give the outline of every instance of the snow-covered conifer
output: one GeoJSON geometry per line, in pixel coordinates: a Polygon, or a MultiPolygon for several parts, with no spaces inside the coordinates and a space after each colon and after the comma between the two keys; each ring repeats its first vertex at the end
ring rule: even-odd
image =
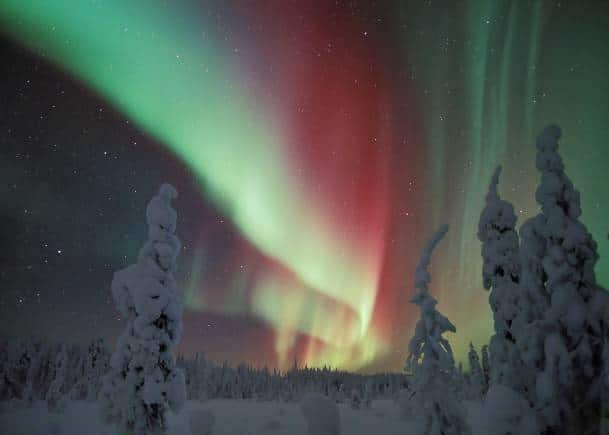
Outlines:
{"type": "Polygon", "coordinates": [[[176,190],[169,184],[163,184],[158,193],[147,206],[146,215],[148,226],[148,241],[140,251],[137,263],[115,273],[112,285],[112,291],[117,308],[128,321],[127,327],[117,342],[117,348],[110,361],[110,373],[105,377],[102,394],[105,416],[123,428],[136,434],[157,433],[164,432],[167,424],[166,417],[167,410],[180,411],[185,400],[185,388],[184,375],[176,366],[172,348],[178,343],[181,331],[181,306],[178,301],[176,284],[173,274],[180,244],[175,234],[177,213],[171,206],[171,200],[177,196],[176,190]]]}
{"type": "Polygon", "coordinates": [[[66,383],[66,376],[68,375],[69,363],[69,358],[68,351],[65,345],[61,345],[60,350],[56,356],[54,364],[54,377],[50,385],[45,397],[48,409],[52,411],[58,411],[63,409],[65,405],[66,383]]]}
{"type": "Polygon", "coordinates": [[[412,385],[413,396],[411,400],[413,412],[421,426],[419,430],[428,435],[443,435],[460,434],[465,431],[463,413],[454,386],[456,371],[452,349],[447,339],[442,336],[446,332],[456,332],[455,326],[436,309],[437,300],[429,294],[428,285],[431,279],[427,269],[430,262],[432,251],[448,230],[448,226],[444,225],[440,227],[425,246],[415,273],[415,286],[417,290],[411,302],[419,307],[421,316],[416,325],[414,335],[409,344],[409,353],[406,364],[406,369],[413,374],[412,385]]]}
{"type": "Polygon", "coordinates": [[[483,270],[483,279],[484,287],[490,290],[489,301],[493,313],[495,334],[491,338],[489,347],[491,371],[489,375],[491,383],[499,383],[513,387],[519,387],[522,374],[519,369],[518,358],[516,351],[513,323],[520,310],[519,292],[520,272],[519,245],[518,235],[515,228],[517,219],[512,204],[500,198],[498,191],[498,186],[501,167],[497,167],[493,175],[486,198],[486,203],[480,217],[478,229],[478,237],[482,244],[483,270]]]}
{"type": "Polygon", "coordinates": [[[80,359],[78,363],[78,377],[70,392],[71,399],[92,401],[96,399],[101,386],[101,381],[108,368],[108,357],[106,349],[104,345],[104,340],[101,338],[92,341],[89,345],[85,352],[80,355],[80,359]]]}
{"type": "Polygon", "coordinates": [[[481,400],[486,391],[483,371],[478,353],[471,342],[468,354],[469,368],[470,369],[468,378],[469,382],[467,394],[470,400],[481,400]]]}
{"type": "Polygon", "coordinates": [[[34,344],[31,349],[30,360],[25,379],[25,383],[22,394],[22,399],[26,402],[31,404],[36,398],[34,382],[40,369],[41,362],[39,361],[40,355],[34,344]]]}
{"type": "Polygon", "coordinates": [[[608,300],[607,293],[597,285],[593,268],[597,260],[596,244],[584,225],[578,220],[581,214],[580,195],[564,171],[564,166],[558,151],[558,143],[561,133],[557,126],[549,126],[538,136],[536,165],[541,174],[541,181],[536,192],[536,199],[541,209],[540,213],[523,224],[521,231],[521,310],[514,322],[517,345],[527,373],[535,372],[534,382],[528,381],[529,399],[541,414],[545,430],[556,434],[587,433],[598,433],[602,400],[601,396],[602,348],[603,337],[607,335],[607,320],[605,316],[608,300]]]}
{"type": "MultiPolygon", "coordinates": [[[[518,236],[515,229],[517,219],[512,204],[500,198],[498,191],[498,184],[502,168],[498,166],[494,172],[486,198],[486,204],[480,216],[478,232],[478,237],[483,243],[482,251],[483,263],[483,281],[486,289],[494,289],[497,284],[502,284],[506,282],[519,283],[519,251],[518,236]]],[[[494,310],[504,307],[498,306],[504,298],[500,297],[497,304],[491,303],[494,310]]]]}
{"type": "Polygon", "coordinates": [[[6,350],[6,358],[4,363],[2,381],[0,385],[0,399],[6,400],[17,399],[22,399],[22,394],[26,381],[27,371],[31,360],[28,343],[23,340],[14,340],[8,342],[6,350]]]}
{"type": "Polygon", "coordinates": [[[85,399],[89,401],[96,400],[100,391],[103,377],[108,370],[110,357],[103,338],[100,338],[91,343],[88,354],[88,369],[87,378],[89,387],[87,389],[87,394],[85,399]]]}
{"type": "Polygon", "coordinates": [[[489,349],[488,345],[484,344],[481,349],[482,367],[484,378],[485,389],[488,389],[491,368],[490,370],[490,360],[489,353],[488,349],[489,349]]]}
{"type": "Polygon", "coordinates": [[[49,346],[44,342],[40,342],[36,347],[32,355],[26,378],[26,383],[23,395],[23,399],[30,403],[36,400],[44,398],[46,392],[45,377],[47,369],[49,354],[49,346]]]}
{"type": "Polygon", "coordinates": [[[349,398],[351,403],[351,407],[354,409],[359,409],[362,403],[362,398],[360,393],[357,389],[353,388],[352,388],[350,392],[350,396],[349,398]]]}
{"type": "MultiPolygon", "coordinates": [[[[601,417],[601,428],[600,435],[609,435],[609,337],[607,337],[604,342],[603,359],[603,373],[602,378],[604,383],[601,397],[603,405],[601,411],[603,415],[601,417]]],[[[608,313],[608,319],[609,317],[609,311],[608,313]]]]}
{"type": "Polygon", "coordinates": [[[69,392],[70,399],[75,400],[81,400],[85,398],[87,386],[86,381],[86,376],[87,356],[86,352],[79,352],[76,356],[77,360],[75,363],[74,371],[73,375],[75,379],[75,381],[69,392]]]}

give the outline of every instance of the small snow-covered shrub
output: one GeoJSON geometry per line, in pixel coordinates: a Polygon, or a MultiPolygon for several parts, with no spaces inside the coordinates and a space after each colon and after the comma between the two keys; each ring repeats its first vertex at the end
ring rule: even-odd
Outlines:
{"type": "Polygon", "coordinates": [[[191,412],[189,418],[189,422],[190,430],[192,435],[212,435],[215,422],[215,417],[210,411],[202,409],[204,410],[196,410],[191,412]]]}
{"type": "Polygon", "coordinates": [[[304,396],[301,402],[301,408],[308,426],[308,431],[309,435],[340,435],[340,422],[339,409],[335,402],[320,394],[316,393],[309,393],[304,396]]]}
{"type": "Polygon", "coordinates": [[[350,394],[350,398],[351,406],[354,409],[359,409],[362,404],[362,399],[360,394],[356,389],[352,389],[350,394]]]}

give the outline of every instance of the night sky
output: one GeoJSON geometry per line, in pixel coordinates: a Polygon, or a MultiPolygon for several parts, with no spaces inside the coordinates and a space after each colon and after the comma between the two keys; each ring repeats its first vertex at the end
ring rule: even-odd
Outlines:
{"type": "Polygon", "coordinates": [[[449,223],[450,231],[432,258],[432,291],[442,312],[458,326],[453,341],[458,359],[464,356],[470,341],[482,345],[492,329],[486,291],[482,290],[480,247],[475,231],[490,177],[497,163],[503,165],[500,193],[514,203],[520,222],[536,213],[535,135],[548,123],[558,123],[564,131],[560,149],[569,175],[582,194],[583,220],[599,244],[598,281],[609,286],[609,3],[600,1],[492,1],[185,1],[173,2],[136,0],[60,1],[3,0],[0,4],[0,200],[0,314],[4,335],[40,337],[82,343],[101,336],[112,346],[125,323],[114,307],[109,288],[113,272],[135,262],[146,235],[145,206],[164,180],[177,187],[178,234],[184,245],[178,260],[178,278],[185,306],[181,353],[204,352],[212,360],[285,368],[293,364],[330,365],[351,370],[401,370],[418,312],[408,301],[413,292],[412,276],[424,241],[440,223],[449,223]]]}

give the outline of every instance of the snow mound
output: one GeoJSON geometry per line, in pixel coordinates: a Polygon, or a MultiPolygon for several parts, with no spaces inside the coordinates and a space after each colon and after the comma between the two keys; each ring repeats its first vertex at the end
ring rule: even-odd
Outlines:
{"type": "Polygon", "coordinates": [[[215,422],[215,418],[213,414],[209,411],[204,409],[192,410],[189,417],[189,424],[190,430],[192,435],[212,435],[215,422]]]}
{"type": "Polygon", "coordinates": [[[308,431],[309,435],[340,435],[340,424],[339,409],[335,402],[320,394],[316,393],[309,393],[304,396],[301,402],[301,408],[308,426],[308,431]]]}
{"type": "Polygon", "coordinates": [[[516,433],[520,435],[536,435],[540,433],[538,422],[534,413],[525,399],[515,391],[510,388],[500,385],[495,385],[490,388],[483,403],[472,402],[468,403],[468,419],[474,435],[504,435],[508,433],[516,433]]]}
{"type": "Polygon", "coordinates": [[[267,430],[274,431],[283,428],[282,424],[277,420],[272,418],[268,420],[267,420],[263,428],[267,430]]]}

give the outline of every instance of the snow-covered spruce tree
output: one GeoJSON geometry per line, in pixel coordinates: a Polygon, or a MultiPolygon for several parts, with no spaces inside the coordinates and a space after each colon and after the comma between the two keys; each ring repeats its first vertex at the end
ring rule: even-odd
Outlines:
{"type": "Polygon", "coordinates": [[[467,391],[467,395],[470,400],[481,400],[486,392],[486,387],[484,379],[484,375],[482,367],[480,363],[480,358],[472,343],[470,341],[470,348],[468,353],[469,369],[467,391]]]}
{"type": "Polygon", "coordinates": [[[6,345],[6,351],[3,356],[2,369],[0,380],[0,400],[23,399],[23,391],[25,386],[27,373],[31,359],[29,346],[23,339],[9,340],[6,345]]]}
{"type": "Polygon", "coordinates": [[[45,383],[45,376],[48,371],[50,347],[44,342],[41,342],[36,346],[36,350],[31,359],[27,374],[26,385],[23,394],[23,399],[30,403],[44,398],[47,391],[45,383]]]}
{"type": "Polygon", "coordinates": [[[75,364],[73,376],[75,381],[71,388],[69,392],[69,396],[71,400],[83,400],[86,393],[87,384],[86,383],[86,376],[87,356],[86,352],[79,349],[79,351],[75,356],[77,360],[75,364]]]}
{"type": "Polygon", "coordinates": [[[92,342],[88,350],[88,366],[87,381],[88,385],[86,398],[85,399],[89,401],[96,400],[100,390],[103,377],[108,370],[110,355],[102,337],[92,342]]]}
{"type": "Polygon", "coordinates": [[[36,397],[35,387],[34,383],[40,371],[40,367],[42,362],[40,360],[41,353],[39,344],[33,343],[32,352],[30,356],[30,360],[29,365],[25,379],[25,384],[22,395],[22,398],[25,402],[30,404],[35,401],[36,397]]]}
{"type": "MultiPolygon", "coordinates": [[[[603,346],[603,350],[602,361],[603,367],[601,376],[602,382],[601,401],[602,405],[601,410],[601,418],[599,434],[602,435],[609,435],[609,337],[606,337],[603,346]]],[[[609,312],[607,315],[607,319],[609,319],[609,312]]]]}
{"type": "Polygon", "coordinates": [[[166,414],[169,409],[176,412],[182,408],[186,393],[183,373],[176,367],[172,349],[178,342],[181,331],[181,306],[178,301],[176,284],[173,275],[176,259],[181,245],[175,234],[177,213],[171,206],[171,200],[177,196],[176,190],[169,184],[163,184],[158,193],[147,206],[146,215],[148,226],[148,241],[140,251],[137,263],[115,273],[112,283],[112,293],[118,309],[128,321],[127,327],[118,340],[116,350],[110,360],[110,370],[104,380],[102,391],[102,409],[107,419],[118,424],[121,429],[134,434],[164,433],[167,427],[166,414]]]}
{"type": "Polygon", "coordinates": [[[83,400],[92,401],[96,399],[99,393],[101,380],[108,368],[108,356],[102,337],[91,342],[86,351],[81,353],[78,365],[78,377],[70,392],[70,398],[77,400],[83,400]]]}
{"type": "Polygon", "coordinates": [[[593,268],[597,260],[596,244],[584,225],[579,220],[581,213],[579,193],[565,173],[563,163],[558,151],[558,143],[561,133],[557,126],[549,126],[538,136],[536,165],[541,174],[541,182],[536,191],[536,199],[542,211],[522,225],[521,233],[520,311],[512,325],[520,355],[525,367],[524,373],[535,373],[534,383],[526,377],[525,391],[542,418],[545,433],[560,434],[597,434],[600,424],[603,340],[608,331],[606,314],[608,299],[607,293],[597,285],[593,268]]]}
{"type": "Polygon", "coordinates": [[[409,344],[409,353],[406,363],[406,370],[412,373],[411,389],[412,393],[410,411],[418,421],[421,433],[428,435],[442,435],[461,434],[465,432],[464,415],[454,387],[455,379],[457,374],[452,349],[447,339],[442,336],[446,332],[456,332],[455,326],[436,309],[437,300],[430,295],[428,287],[431,278],[427,270],[432,252],[437,244],[444,236],[448,230],[448,226],[443,225],[434,234],[425,247],[415,273],[415,286],[417,290],[411,302],[419,307],[421,316],[416,325],[414,335],[409,344]]]}
{"type": "Polygon", "coordinates": [[[515,337],[512,325],[520,310],[519,303],[520,262],[519,255],[519,239],[515,228],[517,219],[512,204],[500,198],[498,191],[498,186],[501,167],[497,167],[493,175],[486,198],[486,204],[481,214],[478,229],[478,237],[482,244],[483,270],[483,282],[485,289],[490,290],[489,301],[493,313],[495,334],[491,338],[489,347],[490,357],[490,384],[500,384],[513,388],[520,389],[522,376],[515,341],[515,337]]]}
{"type": "MultiPolygon", "coordinates": [[[[603,415],[601,419],[601,428],[600,435],[609,435],[609,337],[606,337],[604,342],[603,359],[603,373],[602,378],[604,383],[603,388],[602,395],[602,399],[603,407],[601,411],[603,415]]],[[[609,311],[607,314],[607,318],[609,318],[609,311]]]]}
{"type": "Polygon", "coordinates": [[[61,411],[65,406],[65,394],[66,378],[68,374],[69,364],[69,356],[68,351],[65,345],[61,345],[61,347],[55,358],[54,367],[54,377],[50,385],[45,397],[48,409],[52,411],[61,411]]]}
{"type": "Polygon", "coordinates": [[[487,390],[488,388],[490,376],[490,359],[488,351],[488,344],[487,346],[486,344],[482,346],[481,351],[482,367],[484,378],[484,383],[487,390]]]}

